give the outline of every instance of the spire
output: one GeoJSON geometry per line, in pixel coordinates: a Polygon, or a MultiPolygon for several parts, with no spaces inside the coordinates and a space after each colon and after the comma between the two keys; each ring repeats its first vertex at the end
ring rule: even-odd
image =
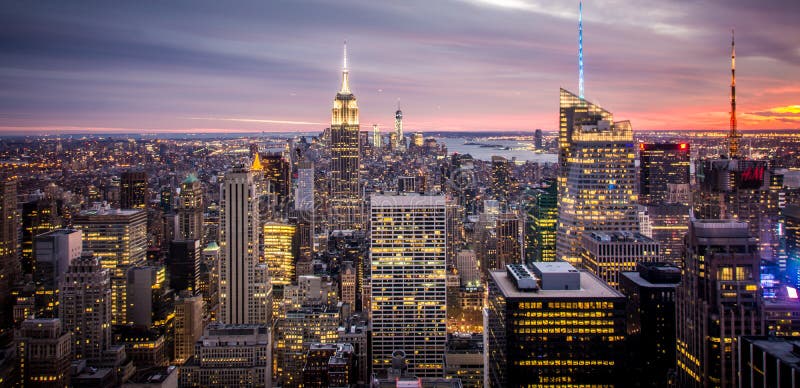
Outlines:
{"type": "Polygon", "coordinates": [[[258,152],[256,152],[251,167],[251,171],[263,171],[263,166],[261,162],[260,161],[260,157],[258,152]]]}
{"type": "Polygon", "coordinates": [[[582,2],[579,2],[579,17],[578,30],[579,34],[578,39],[578,54],[579,76],[579,96],[582,100],[584,97],[584,77],[583,54],[583,42],[582,38],[583,34],[582,25],[582,2]]]}
{"type": "Polygon", "coordinates": [[[342,94],[351,94],[349,86],[349,71],[347,65],[347,43],[345,39],[344,43],[343,54],[343,66],[342,71],[343,75],[342,80],[342,85],[341,89],[339,93],[342,94]]]}
{"type": "Polygon", "coordinates": [[[740,136],[737,132],[736,109],[736,99],[735,66],[735,46],[734,31],[732,28],[731,64],[731,102],[730,121],[729,146],[729,158],[735,158],[739,157],[739,140],[740,136]]]}
{"type": "Polygon", "coordinates": [[[397,111],[401,111],[400,103],[400,99],[398,97],[397,102],[397,111]]]}

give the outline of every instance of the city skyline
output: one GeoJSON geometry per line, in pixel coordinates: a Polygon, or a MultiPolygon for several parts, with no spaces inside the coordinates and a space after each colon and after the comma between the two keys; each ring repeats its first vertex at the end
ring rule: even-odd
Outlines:
{"type": "MultiPolygon", "coordinates": [[[[174,3],[148,7],[126,4],[81,7],[64,4],[13,4],[0,11],[5,62],[0,72],[0,134],[59,131],[107,133],[249,131],[316,131],[326,126],[331,90],[339,84],[341,41],[350,41],[351,87],[362,102],[362,122],[391,129],[397,99],[401,99],[407,131],[555,130],[556,86],[578,91],[578,2],[553,4],[519,0],[471,0],[442,2],[423,4],[373,4],[368,2],[287,4],[241,3],[229,8],[212,3],[192,3],[191,9],[174,3]]],[[[599,1],[583,3],[583,31],[586,98],[609,108],[632,121],[634,129],[726,129],[728,122],[730,28],[737,28],[739,129],[791,129],[800,126],[800,85],[787,81],[799,70],[800,48],[791,39],[800,32],[791,20],[800,6],[787,0],[755,5],[745,1],[696,4],[675,2],[647,6],[599,1]]]]}

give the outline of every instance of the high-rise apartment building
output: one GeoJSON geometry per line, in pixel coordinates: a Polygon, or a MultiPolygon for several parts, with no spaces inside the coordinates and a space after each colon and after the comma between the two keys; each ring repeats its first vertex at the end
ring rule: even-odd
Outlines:
{"type": "Polygon", "coordinates": [[[112,300],[110,270],[102,267],[98,258],[90,252],[84,251],[79,258],[73,260],[61,283],[59,296],[60,302],[59,317],[66,331],[73,333],[74,355],[76,359],[85,359],[90,363],[96,364],[100,362],[103,354],[111,345],[111,336],[112,300]]]}
{"type": "Polygon", "coordinates": [[[418,195],[388,196],[373,195],[371,199],[371,282],[373,330],[372,354],[374,372],[384,371],[390,366],[393,351],[404,351],[408,356],[409,371],[421,377],[438,377],[443,375],[443,358],[445,349],[446,331],[446,202],[445,196],[422,196],[418,195]]]}
{"type": "Polygon", "coordinates": [[[263,324],[268,321],[271,314],[272,289],[267,264],[260,262],[259,242],[259,207],[256,186],[251,171],[242,166],[226,173],[222,184],[220,230],[220,239],[221,253],[219,266],[220,270],[220,312],[219,321],[230,325],[247,324],[263,324]]]}
{"type": "Polygon", "coordinates": [[[528,265],[516,264],[507,266],[505,270],[491,271],[488,284],[489,290],[484,333],[486,346],[488,380],[491,387],[548,386],[613,386],[624,381],[623,369],[625,330],[625,297],[621,294],[587,271],[579,271],[566,262],[535,262],[528,265]]]}
{"type": "Polygon", "coordinates": [[[197,177],[192,173],[180,184],[181,190],[178,200],[177,209],[179,221],[179,234],[181,239],[202,241],[204,237],[203,218],[203,213],[204,209],[203,202],[203,194],[201,184],[197,177]]]}
{"type": "Polygon", "coordinates": [[[329,194],[330,210],[330,216],[328,221],[330,230],[350,230],[363,228],[362,211],[362,198],[360,190],[360,180],[359,117],[357,102],[355,97],[350,90],[346,48],[346,44],[343,70],[342,87],[335,97],[332,110],[330,150],[331,154],[330,169],[330,190],[329,194]]]}
{"type": "Polygon", "coordinates": [[[635,184],[635,153],[631,124],[627,121],[615,122],[610,112],[561,88],[560,97],[559,162],[558,190],[559,196],[559,217],[557,233],[557,257],[576,265],[580,265],[581,237],[584,232],[598,231],[607,232],[638,232],[635,184]]]}
{"type": "Polygon", "coordinates": [[[646,205],[658,205],[669,202],[669,185],[683,185],[688,186],[690,182],[690,147],[688,143],[639,143],[639,150],[640,160],[639,199],[640,203],[646,205]]]}
{"type": "Polygon", "coordinates": [[[146,209],[148,201],[148,183],[146,171],[135,171],[129,170],[121,173],[120,186],[120,209],[146,209]]]}
{"type": "Polygon", "coordinates": [[[111,274],[112,294],[112,324],[126,324],[128,303],[127,296],[127,274],[130,268],[142,264],[145,260],[147,245],[147,219],[145,210],[130,210],[111,209],[107,206],[97,205],[93,208],[79,213],[73,219],[73,226],[83,232],[83,250],[92,252],[100,261],[103,267],[110,270],[111,274]]]}
{"type": "Polygon", "coordinates": [[[582,266],[603,280],[610,286],[619,290],[620,276],[622,272],[635,270],[638,263],[661,261],[661,257],[659,244],[647,237],[638,233],[630,233],[616,232],[612,233],[598,232],[588,232],[584,234],[582,243],[583,249],[581,256],[582,260],[582,266]]]}
{"type": "Polygon", "coordinates": [[[751,236],[747,223],[733,220],[696,220],[691,222],[688,234],[686,238],[684,276],[676,294],[676,333],[678,381],[681,386],[690,387],[715,386],[735,386],[740,364],[736,358],[739,351],[740,336],[763,334],[761,316],[760,265],[756,239],[751,236]]]}

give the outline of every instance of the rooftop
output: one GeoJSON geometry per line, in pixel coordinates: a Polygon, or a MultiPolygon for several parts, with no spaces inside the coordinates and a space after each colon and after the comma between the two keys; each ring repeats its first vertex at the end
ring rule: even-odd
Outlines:
{"type": "Polygon", "coordinates": [[[639,272],[621,272],[619,276],[624,276],[632,281],[640,287],[649,288],[655,288],[674,289],[680,282],[668,283],[653,283],[646,279],[642,277],[639,272]]]}
{"type": "MultiPolygon", "coordinates": [[[[503,294],[508,298],[518,298],[522,299],[573,298],[579,299],[590,298],[624,298],[624,295],[610,287],[603,281],[587,271],[579,271],[567,263],[563,263],[573,270],[579,272],[580,280],[580,289],[574,290],[555,290],[541,289],[537,291],[519,291],[515,286],[506,271],[491,271],[490,276],[498,286],[503,294]]],[[[548,262],[546,263],[535,263],[535,265],[545,264],[544,268],[551,267],[550,271],[562,273],[564,266],[560,265],[556,262],[548,262]],[[553,267],[549,264],[555,264],[553,267]]]]}
{"type": "Polygon", "coordinates": [[[434,196],[411,194],[406,195],[373,195],[371,198],[371,207],[387,207],[410,206],[416,207],[427,206],[445,206],[446,200],[444,196],[434,196]]]}
{"type": "Polygon", "coordinates": [[[792,365],[800,363],[800,354],[794,351],[796,347],[800,350],[800,340],[796,337],[781,337],[759,336],[744,336],[741,340],[750,342],[754,345],[762,349],[766,352],[774,356],[783,362],[792,365]]]}

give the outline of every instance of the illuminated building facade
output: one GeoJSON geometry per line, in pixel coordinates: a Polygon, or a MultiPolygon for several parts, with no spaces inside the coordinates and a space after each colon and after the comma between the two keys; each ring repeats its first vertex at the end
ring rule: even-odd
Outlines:
{"type": "Polygon", "coordinates": [[[190,357],[194,354],[195,343],[201,336],[203,332],[203,299],[199,296],[189,296],[176,299],[175,308],[174,331],[174,351],[173,358],[177,364],[183,364],[190,357]]]}
{"type": "Polygon", "coordinates": [[[219,291],[220,309],[219,321],[230,325],[249,324],[262,324],[270,320],[272,305],[272,288],[267,263],[260,263],[259,240],[259,204],[256,185],[251,171],[243,167],[238,167],[226,173],[222,184],[220,230],[220,287],[219,291]]]}
{"type": "Polygon", "coordinates": [[[646,206],[651,225],[652,235],[652,239],[660,245],[662,255],[664,259],[679,267],[683,267],[683,253],[684,237],[688,231],[688,227],[690,220],[690,206],[680,203],[669,203],[665,204],[646,206]]]}
{"type": "Polygon", "coordinates": [[[398,100],[398,107],[395,113],[394,129],[392,146],[396,152],[404,152],[406,148],[405,138],[403,132],[403,114],[400,108],[398,100]]]}
{"type": "Polygon", "coordinates": [[[679,267],[666,263],[637,263],[636,272],[622,272],[620,278],[620,291],[628,297],[626,316],[628,352],[630,357],[626,364],[630,373],[636,373],[641,384],[657,386],[669,381],[669,375],[675,371],[675,348],[675,293],[682,276],[679,267]]]}
{"type": "Polygon", "coordinates": [[[445,357],[445,377],[453,379],[460,379],[463,388],[478,388],[483,387],[484,377],[484,367],[483,336],[479,334],[448,334],[447,346],[445,357]]]}
{"type": "Polygon", "coordinates": [[[373,332],[372,349],[373,370],[377,373],[389,368],[393,351],[405,351],[408,356],[410,372],[420,377],[442,377],[446,335],[446,201],[445,196],[422,196],[418,195],[388,196],[373,195],[371,199],[371,279],[373,332]]]}
{"type": "Polygon", "coordinates": [[[179,380],[179,387],[198,387],[221,386],[233,387],[238,386],[259,387],[263,388],[271,386],[271,335],[267,326],[251,325],[232,325],[212,324],[206,327],[202,336],[195,347],[194,354],[185,364],[180,367],[179,380]]]}
{"type": "Polygon", "coordinates": [[[381,148],[382,144],[381,133],[378,124],[373,124],[373,142],[372,144],[375,149],[377,149],[381,148]]]}
{"type": "Polygon", "coordinates": [[[660,261],[662,258],[658,244],[651,239],[641,234],[616,232],[612,233],[596,232],[586,232],[583,237],[582,266],[603,280],[611,287],[619,290],[620,273],[627,271],[634,271],[638,263],[660,261]]]}
{"type": "Polygon", "coordinates": [[[670,202],[668,196],[668,185],[689,185],[690,173],[690,147],[688,143],[661,143],[655,144],[639,143],[640,166],[639,199],[640,203],[646,205],[658,205],[670,202]]]}
{"type": "Polygon", "coordinates": [[[263,253],[264,259],[268,265],[270,275],[273,285],[284,286],[290,284],[295,278],[295,256],[293,246],[293,241],[295,236],[296,228],[293,224],[275,222],[266,222],[263,227],[263,253]]]}
{"type": "Polygon", "coordinates": [[[329,195],[330,207],[329,230],[345,230],[362,229],[362,209],[360,187],[359,113],[356,99],[350,90],[349,81],[349,71],[347,67],[346,44],[343,71],[342,86],[334,100],[331,119],[330,144],[331,157],[330,166],[330,191],[329,195]]]}
{"type": "Polygon", "coordinates": [[[45,318],[41,319],[25,319],[15,336],[19,371],[22,387],[65,387],[70,385],[70,364],[72,359],[71,344],[72,335],[62,329],[61,321],[56,318],[45,318]]]}
{"type": "Polygon", "coordinates": [[[148,184],[146,171],[133,171],[129,170],[121,173],[120,186],[120,209],[146,209],[148,201],[148,184]]]}
{"type": "Polygon", "coordinates": [[[203,224],[203,213],[204,209],[203,202],[203,194],[201,184],[194,174],[190,174],[180,185],[181,189],[177,206],[179,221],[179,234],[182,239],[202,241],[204,237],[203,224]]]}
{"type": "Polygon", "coordinates": [[[34,262],[36,270],[34,274],[35,289],[35,306],[34,315],[39,318],[51,318],[58,317],[59,309],[59,285],[73,260],[80,257],[82,249],[81,231],[70,229],[60,229],[38,235],[34,238],[33,245],[34,262]]]}
{"type": "Polygon", "coordinates": [[[620,373],[624,357],[625,323],[625,297],[621,294],[587,271],[579,271],[566,262],[537,262],[527,265],[508,265],[505,270],[490,271],[484,333],[486,347],[488,380],[491,387],[530,386],[613,386],[621,382],[624,375],[620,373]]]}
{"type": "Polygon", "coordinates": [[[314,164],[310,161],[304,160],[298,163],[297,172],[297,186],[295,192],[295,200],[294,202],[295,210],[299,211],[312,213],[314,210],[314,164]]]}
{"type": "Polygon", "coordinates": [[[277,377],[283,386],[297,386],[302,380],[302,373],[309,347],[313,343],[334,343],[338,341],[339,314],[335,309],[324,307],[303,307],[285,312],[285,318],[279,319],[275,333],[275,357],[277,365],[277,377]]]}
{"type": "Polygon", "coordinates": [[[22,211],[21,215],[22,223],[22,254],[21,258],[22,268],[22,272],[26,274],[33,274],[35,267],[35,261],[33,255],[33,243],[34,237],[46,232],[53,230],[61,226],[61,220],[58,216],[56,201],[45,199],[37,199],[22,204],[22,211]]]}
{"type": "Polygon", "coordinates": [[[356,306],[357,274],[353,264],[353,262],[348,261],[343,263],[340,275],[340,300],[344,303],[348,303],[353,310],[356,306]]]}
{"type": "Polygon", "coordinates": [[[345,343],[315,343],[310,345],[306,358],[306,362],[302,369],[303,378],[302,379],[304,387],[348,387],[355,384],[357,374],[353,345],[345,343]]]}
{"type": "Polygon", "coordinates": [[[782,210],[784,239],[785,243],[785,249],[787,257],[787,277],[792,286],[796,288],[800,285],[800,205],[789,204],[782,210]]]}
{"type": "Polygon", "coordinates": [[[576,265],[580,265],[581,237],[584,231],[623,232],[638,232],[635,184],[635,152],[631,125],[628,121],[615,122],[611,113],[561,88],[560,97],[559,162],[558,186],[559,202],[559,213],[556,244],[557,257],[576,265]]]}
{"type": "Polygon", "coordinates": [[[488,269],[502,269],[508,264],[521,263],[522,246],[521,245],[520,221],[517,213],[501,213],[496,220],[497,251],[494,264],[488,269]]]}
{"type": "Polygon", "coordinates": [[[0,333],[12,323],[12,304],[11,290],[13,285],[21,275],[21,268],[18,255],[18,226],[19,214],[17,210],[17,177],[3,177],[0,181],[0,223],[0,307],[0,333]]]}
{"type": "Polygon", "coordinates": [[[104,352],[111,346],[111,330],[110,323],[112,316],[112,299],[110,270],[102,267],[98,258],[90,252],[83,252],[80,257],[73,260],[60,286],[60,303],[59,316],[66,332],[73,332],[73,347],[75,359],[85,359],[92,364],[100,361],[104,352]]]}
{"type": "Polygon", "coordinates": [[[128,309],[128,323],[148,328],[163,329],[172,324],[174,316],[174,293],[169,287],[166,276],[166,266],[138,266],[128,270],[128,291],[130,302],[128,309]]]}
{"type": "Polygon", "coordinates": [[[492,156],[491,163],[491,187],[493,198],[506,205],[512,184],[509,160],[501,156],[492,156]]]}
{"type": "Polygon", "coordinates": [[[756,240],[750,235],[747,223],[733,220],[696,220],[691,222],[686,241],[686,253],[683,279],[676,292],[676,341],[678,382],[680,386],[690,387],[711,386],[735,386],[738,371],[736,356],[739,351],[739,336],[763,334],[761,318],[760,265],[756,240]]]}
{"type": "Polygon", "coordinates": [[[526,261],[556,261],[556,234],[558,218],[558,197],[556,181],[546,181],[544,186],[527,192],[525,233],[524,231],[526,261]]]}
{"type": "Polygon", "coordinates": [[[99,205],[89,210],[84,211],[75,216],[73,220],[73,226],[83,232],[83,250],[92,252],[99,259],[102,266],[111,271],[112,299],[112,324],[126,324],[128,315],[127,284],[128,271],[132,268],[142,264],[145,260],[147,245],[147,219],[145,210],[111,209],[106,206],[99,205]]]}

